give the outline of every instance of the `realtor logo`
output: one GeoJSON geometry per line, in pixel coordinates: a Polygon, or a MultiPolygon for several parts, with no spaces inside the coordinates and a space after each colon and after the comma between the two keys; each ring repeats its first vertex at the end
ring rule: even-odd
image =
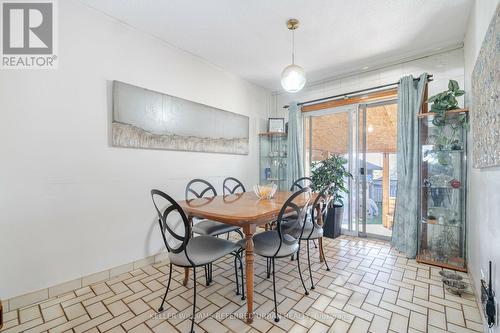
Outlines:
{"type": "Polygon", "coordinates": [[[1,1],[2,12],[1,16],[2,20],[2,50],[1,54],[2,58],[1,65],[2,68],[22,69],[39,68],[56,68],[57,64],[57,57],[55,53],[55,34],[56,30],[55,21],[55,2],[51,0],[31,2],[11,1],[1,1]]]}

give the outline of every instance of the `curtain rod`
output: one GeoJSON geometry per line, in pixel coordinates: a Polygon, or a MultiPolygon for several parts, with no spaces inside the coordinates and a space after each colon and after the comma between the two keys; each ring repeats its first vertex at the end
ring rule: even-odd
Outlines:
{"type": "MultiPolygon", "coordinates": [[[[354,95],[374,90],[377,90],[394,86],[398,86],[399,82],[394,82],[396,83],[392,83],[378,86],[364,89],[350,92],[337,95],[331,96],[326,97],[308,101],[297,103],[298,106],[320,102],[337,99],[341,97],[347,98],[349,94],[350,95],[354,95]]],[[[433,80],[433,76],[432,74],[427,76],[429,82],[433,80]]],[[[418,81],[421,79],[419,78],[414,78],[414,81],[418,81]]],[[[289,104],[282,107],[285,108],[289,108],[289,104]]]]}

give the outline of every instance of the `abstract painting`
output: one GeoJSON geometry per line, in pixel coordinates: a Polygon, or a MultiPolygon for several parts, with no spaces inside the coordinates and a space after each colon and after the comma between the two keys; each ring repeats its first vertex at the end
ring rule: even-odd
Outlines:
{"type": "Polygon", "coordinates": [[[113,81],[113,103],[112,142],[113,146],[203,152],[237,154],[249,154],[249,118],[245,116],[165,94],[153,91],[117,81],[113,81]]]}
{"type": "Polygon", "coordinates": [[[481,47],[472,75],[472,82],[471,119],[473,142],[473,166],[476,168],[482,168],[500,166],[500,5],[499,5],[493,18],[490,23],[481,47]]]}

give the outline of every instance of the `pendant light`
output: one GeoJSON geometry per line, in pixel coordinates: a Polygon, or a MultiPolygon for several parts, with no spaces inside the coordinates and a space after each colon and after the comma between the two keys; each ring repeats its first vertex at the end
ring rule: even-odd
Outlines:
{"type": "Polygon", "coordinates": [[[285,91],[294,93],[300,91],[304,86],[306,82],[306,77],[305,72],[303,68],[295,64],[294,43],[294,32],[299,26],[299,21],[296,19],[289,19],[287,22],[287,27],[292,33],[292,64],[288,66],[282,71],[281,78],[281,85],[285,91]]]}

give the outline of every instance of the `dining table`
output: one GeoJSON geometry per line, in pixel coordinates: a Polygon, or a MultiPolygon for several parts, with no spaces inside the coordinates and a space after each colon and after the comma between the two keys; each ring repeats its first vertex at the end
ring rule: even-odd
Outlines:
{"type": "MultiPolygon", "coordinates": [[[[244,192],[236,194],[198,198],[179,202],[192,224],[193,218],[198,218],[207,219],[232,225],[241,227],[245,238],[245,263],[247,299],[247,304],[246,321],[250,324],[253,320],[254,276],[254,248],[253,237],[258,227],[277,220],[280,211],[286,201],[293,193],[288,191],[277,191],[271,199],[260,199],[254,192],[244,192]]],[[[312,196],[305,194],[298,197],[294,202],[300,207],[302,207],[315,198],[314,192],[312,196]]],[[[189,278],[189,268],[185,268],[183,285],[187,285],[189,278]]],[[[320,261],[324,260],[320,254],[320,261]]],[[[322,246],[321,239],[319,246],[322,246]]]]}

